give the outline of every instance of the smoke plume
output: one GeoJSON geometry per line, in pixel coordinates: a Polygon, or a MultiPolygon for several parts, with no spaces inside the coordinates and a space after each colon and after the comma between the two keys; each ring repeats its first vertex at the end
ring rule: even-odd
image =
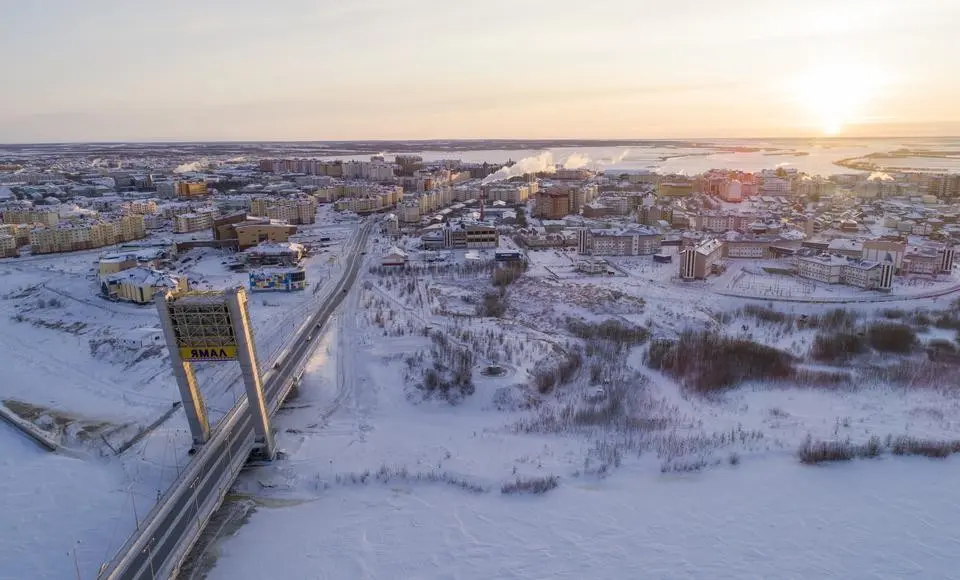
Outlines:
{"type": "Polygon", "coordinates": [[[572,153],[563,163],[563,168],[570,170],[578,169],[588,165],[591,161],[590,157],[586,155],[578,153],[572,153]]]}
{"type": "Polygon", "coordinates": [[[196,161],[179,165],[173,170],[173,173],[177,174],[202,171],[204,169],[209,166],[209,161],[205,158],[196,161]]]}
{"type": "Polygon", "coordinates": [[[506,180],[516,177],[534,173],[554,173],[556,170],[552,154],[548,151],[535,156],[529,157],[522,159],[511,166],[506,166],[484,178],[481,183],[483,185],[506,180]]]}
{"type": "Polygon", "coordinates": [[[868,181],[873,181],[877,180],[882,181],[892,181],[894,178],[888,174],[883,172],[872,172],[868,178],[868,181]]]}
{"type": "Polygon", "coordinates": [[[624,149],[613,156],[608,160],[601,160],[597,163],[602,166],[607,166],[616,164],[622,161],[630,153],[630,149],[624,149]]]}

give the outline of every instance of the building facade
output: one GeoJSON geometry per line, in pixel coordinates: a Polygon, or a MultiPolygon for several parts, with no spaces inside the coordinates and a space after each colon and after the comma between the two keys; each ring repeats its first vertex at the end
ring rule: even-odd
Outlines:
{"type": "Polygon", "coordinates": [[[592,229],[586,228],[578,230],[578,253],[598,256],[613,255],[626,256],[647,255],[660,252],[662,237],[658,232],[648,228],[635,227],[626,229],[592,229]]]}
{"type": "Polygon", "coordinates": [[[718,239],[708,239],[692,247],[680,251],[680,277],[685,280],[704,279],[714,272],[721,263],[723,254],[724,242],[718,239]]]}

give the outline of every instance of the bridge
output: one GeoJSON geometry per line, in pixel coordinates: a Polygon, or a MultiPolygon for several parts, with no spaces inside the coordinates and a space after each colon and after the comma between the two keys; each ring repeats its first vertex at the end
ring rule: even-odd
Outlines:
{"type": "MultiPolygon", "coordinates": [[[[255,433],[252,415],[249,411],[247,397],[243,396],[218,424],[205,444],[200,448],[177,480],[173,483],[99,576],[102,580],[151,580],[174,577],[212,515],[219,507],[255,446],[255,433]]],[[[279,409],[299,379],[303,368],[318,342],[319,332],[342,301],[357,278],[373,222],[368,220],[354,237],[341,279],[319,309],[303,324],[289,346],[263,378],[265,401],[271,416],[279,409]]]]}

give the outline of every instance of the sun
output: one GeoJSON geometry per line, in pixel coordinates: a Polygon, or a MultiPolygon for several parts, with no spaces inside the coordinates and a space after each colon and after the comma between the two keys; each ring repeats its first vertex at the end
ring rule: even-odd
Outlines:
{"type": "Polygon", "coordinates": [[[869,109],[885,82],[883,75],[876,71],[853,63],[835,63],[814,68],[799,76],[790,85],[792,98],[803,113],[803,124],[828,136],[840,135],[846,127],[861,122],[869,116],[869,109]]]}

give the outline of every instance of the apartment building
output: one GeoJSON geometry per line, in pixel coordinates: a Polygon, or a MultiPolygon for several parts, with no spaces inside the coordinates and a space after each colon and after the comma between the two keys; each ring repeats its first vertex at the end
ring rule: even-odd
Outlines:
{"type": "Polygon", "coordinates": [[[690,229],[715,233],[721,233],[729,231],[745,232],[750,230],[752,225],[758,221],[759,216],[755,213],[738,213],[719,211],[705,211],[691,217],[690,229]]]}
{"type": "Polygon", "coordinates": [[[693,194],[694,186],[693,182],[670,181],[658,183],[656,189],[658,195],[662,197],[674,198],[687,197],[693,194]]]}
{"type": "Polygon", "coordinates": [[[189,233],[211,228],[217,215],[217,210],[211,206],[206,208],[198,208],[196,211],[177,215],[173,221],[173,233],[189,233]]]}
{"type": "Polygon", "coordinates": [[[659,252],[661,247],[662,236],[654,230],[640,226],[624,229],[592,229],[586,228],[578,230],[578,253],[596,256],[632,256],[653,254],[659,252]]]}
{"type": "Polygon", "coordinates": [[[125,215],[113,220],[77,221],[60,223],[53,227],[35,227],[30,231],[29,238],[32,253],[39,254],[85,250],[134,240],[146,237],[146,231],[142,215],[125,215]]]}
{"type": "Polygon", "coordinates": [[[704,279],[719,268],[722,262],[724,242],[718,239],[708,239],[692,247],[682,250],[680,254],[680,277],[685,280],[704,279]]]}
{"type": "Polygon", "coordinates": [[[155,215],[158,211],[158,206],[155,200],[136,200],[134,201],[128,202],[122,206],[124,212],[141,215],[155,215]]]}
{"type": "Polygon", "coordinates": [[[406,201],[398,205],[397,214],[399,222],[407,224],[417,223],[421,220],[420,205],[417,201],[411,200],[413,201],[406,201]]]}
{"type": "Polygon", "coordinates": [[[0,233],[0,257],[15,257],[19,255],[18,247],[16,239],[14,236],[7,234],[0,233]]]}
{"type": "Polygon", "coordinates": [[[587,184],[579,187],[574,187],[570,189],[569,194],[570,198],[569,207],[570,213],[575,214],[579,214],[586,204],[590,203],[597,197],[599,190],[597,185],[593,184],[587,184]]]}
{"type": "Polygon", "coordinates": [[[390,181],[394,179],[395,175],[395,168],[393,164],[386,163],[382,161],[344,161],[341,166],[341,171],[343,179],[365,179],[373,181],[390,181]]]}
{"type": "Polygon", "coordinates": [[[570,214],[570,195],[567,190],[551,189],[539,192],[536,196],[536,203],[533,216],[543,219],[556,220],[561,219],[570,214]]]}
{"type": "Polygon", "coordinates": [[[275,220],[284,221],[291,224],[315,224],[317,204],[313,198],[305,197],[293,199],[258,197],[250,200],[250,215],[257,217],[265,217],[275,220]]]}
{"type": "Polygon", "coordinates": [[[0,224],[0,235],[4,235],[11,236],[14,240],[17,248],[29,244],[29,235],[31,228],[28,224],[0,224]]]}
{"type": "Polygon", "coordinates": [[[8,224],[39,224],[47,226],[55,226],[59,221],[59,211],[55,208],[12,208],[3,210],[3,223],[8,224]]]}

